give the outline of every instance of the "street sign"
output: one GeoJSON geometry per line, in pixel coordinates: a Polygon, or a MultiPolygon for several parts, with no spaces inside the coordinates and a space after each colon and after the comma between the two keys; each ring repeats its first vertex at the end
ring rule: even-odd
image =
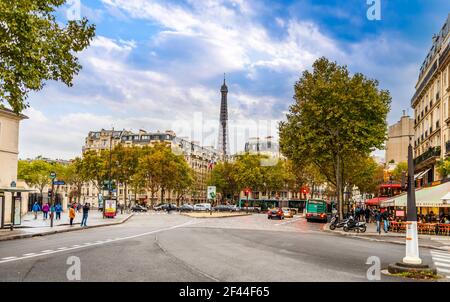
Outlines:
{"type": "Polygon", "coordinates": [[[207,189],[207,199],[210,199],[215,200],[216,198],[216,186],[208,186],[207,189]]]}
{"type": "Polygon", "coordinates": [[[53,181],[53,184],[56,185],[65,185],[65,181],[61,180],[57,180],[59,181],[53,181]]]}
{"type": "Polygon", "coordinates": [[[55,172],[51,172],[50,174],[50,178],[53,179],[57,178],[56,177],[56,173],[55,172]]]}

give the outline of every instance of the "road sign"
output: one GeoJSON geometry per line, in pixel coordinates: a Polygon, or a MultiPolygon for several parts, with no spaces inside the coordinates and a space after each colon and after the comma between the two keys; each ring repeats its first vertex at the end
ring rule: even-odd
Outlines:
{"type": "Polygon", "coordinates": [[[57,181],[54,181],[53,184],[56,185],[65,185],[65,181],[61,180],[57,181]]]}
{"type": "Polygon", "coordinates": [[[216,186],[208,186],[207,189],[207,199],[210,199],[215,200],[216,198],[216,186]]]}
{"type": "Polygon", "coordinates": [[[53,179],[57,178],[56,177],[56,173],[55,172],[51,172],[50,174],[50,178],[53,179]]]}

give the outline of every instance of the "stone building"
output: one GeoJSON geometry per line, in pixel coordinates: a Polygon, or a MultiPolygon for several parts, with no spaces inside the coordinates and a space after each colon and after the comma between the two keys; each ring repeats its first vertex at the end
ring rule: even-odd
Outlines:
{"type": "Polygon", "coordinates": [[[409,139],[414,136],[414,119],[413,119],[406,115],[404,110],[403,115],[399,121],[393,125],[389,126],[388,133],[388,139],[386,143],[385,157],[386,163],[394,163],[407,162],[409,139]]]}
{"type": "Polygon", "coordinates": [[[436,167],[437,161],[450,154],[450,118],[449,114],[450,96],[450,14],[438,34],[434,35],[432,39],[432,45],[420,69],[418,81],[415,87],[416,91],[411,101],[411,105],[414,110],[414,128],[415,132],[414,141],[415,171],[416,175],[416,179],[421,179],[422,184],[430,184],[441,179],[436,167]]]}

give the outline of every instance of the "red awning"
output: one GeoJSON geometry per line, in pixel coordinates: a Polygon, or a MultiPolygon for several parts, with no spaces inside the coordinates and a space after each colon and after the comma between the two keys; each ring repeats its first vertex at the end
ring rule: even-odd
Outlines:
{"type": "Polygon", "coordinates": [[[379,206],[381,201],[385,200],[388,198],[386,197],[375,197],[377,198],[373,198],[365,201],[365,204],[369,206],[379,206]]]}

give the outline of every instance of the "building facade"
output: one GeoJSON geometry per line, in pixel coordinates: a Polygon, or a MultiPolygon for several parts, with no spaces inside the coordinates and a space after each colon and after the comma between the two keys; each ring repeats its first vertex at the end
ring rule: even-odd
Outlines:
{"type": "MultiPolygon", "coordinates": [[[[173,152],[183,156],[194,172],[196,181],[193,188],[184,201],[191,203],[206,202],[207,182],[213,163],[218,161],[221,157],[220,153],[212,147],[206,146],[202,146],[197,142],[184,139],[176,136],[174,132],[170,130],[163,132],[148,132],[144,130],[139,130],[139,132],[125,131],[102,130],[89,132],[83,147],[83,152],[90,150],[100,151],[101,150],[109,150],[110,146],[113,148],[119,144],[127,147],[132,146],[150,146],[156,143],[164,142],[170,145],[173,152]]],[[[161,198],[169,202],[175,202],[174,194],[171,192],[164,192],[165,196],[160,195],[164,193],[160,191],[154,195],[151,201],[151,193],[140,194],[136,194],[136,201],[157,203],[161,198]]],[[[97,197],[99,193],[95,185],[90,183],[82,187],[82,199],[93,204],[97,204],[97,197]]],[[[116,194],[119,202],[128,204],[134,201],[134,192],[128,187],[125,195],[125,187],[119,183],[116,194]],[[126,194],[128,200],[124,200],[126,194]]]]}
{"type": "Polygon", "coordinates": [[[450,31],[450,13],[446,21],[438,34],[433,36],[432,41],[432,46],[427,56],[420,69],[419,77],[415,87],[416,91],[411,101],[411,105],[414,110],[414,149],[415,177],[423,185],[427,185],[442,179],[437,171],[436,166],[437,161],[450,154],[450,118],[449,114],[450,98],[450,31]]]}
{"type": "Polygon", "coordinates": [[[26,192],[25,188],[21,188],[21,187],[17,180],[18,164],[19,142],[19,131],[20,121],[27,118],[26,116],[19,114],[19,115],[10,110],[0,107],[0,192],[0,224],[2,227],[7,224],[11,223],[12,215],[16,217],[15,222],[18,223],[22,214],[26,212],[26,206],[22,206],[26,200],[24,192],[26,192]]]}
{"type": "Polygon", "coordinates": [[[414,136],[414,120],[408,116],[403,111],[403,115],[399,121],[393,125],[389,126],[388,131],[388,139],[386,143],[385,157],[386,163],[394,163],[407,162],[409,139],[414,136]]]}

